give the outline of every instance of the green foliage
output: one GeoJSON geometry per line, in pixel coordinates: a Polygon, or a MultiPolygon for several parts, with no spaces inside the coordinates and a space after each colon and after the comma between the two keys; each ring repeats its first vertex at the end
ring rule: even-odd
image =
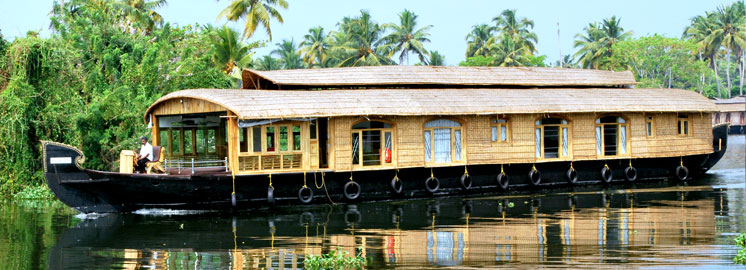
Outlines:
{"type": "Polygon", "coordinates": [[[463,61],[459,63],[459,66],[495,66],[495,62],[496,58],[494,57],[490,57],[479,55],[474,55],[476,56],[468,57],[463,61]]]}
{"type": "Polygon", "coordinates": [[[746,265],[746,233],[742,233],[737,237],[734,240],[739,248],[737,255],[733,258],[734,263],[738,264],[742,264],[746,265]]]}
{"type": "Polygon", "coordinates": [[[674,38],[666,38],[658,35],[618,42],[611,49],[616,52],[610,59],[610,63],[618,70],[632,70],[641,88],[677,88],[697,90],[706,95],[710,96],[715,93],[706,92],[704,78],[713,72],[707,68],[707,63],[696,58],[697,45],[693,42],[674,38]]]}
{"type": "Polygon", "coordinates": [[[220,70],[224,67],[214,63],[212,59],[216,49],[210,43],[212,35],[210,28],[189,26],[174,28],[167,23],[149,30],[150,19],[140,22],[137,16],[121,16],[116,2],[102,1],[66,1],[62,3],[55,2],[51,20],[57,34],[45,39],[34,37],[18,38],[11,43],[0,58],[0,78],[7,77],[7,84],[0,79],[0,183],[0,194],[11,194],[19,191],[22,186],[30,185],[34,186],[42,184],[40,140],[52,140],[80,147],[86,155],[86,167],[94,169],[112,169],[121,149],[135,149],[136,138],[150,133],[142,113],[156,99],[172,91],[193,88],[234,88],[235,81],[220,70]]]}
{"type": "Polygon", "coordinates": [[[342,250],[338,246],[337,249],[329,252],[329,253],[318,256],[312,255],[307,256],[304,261],[304,268],[309,269],[323,269],[321,270],[330,269],[362,269],[367,263],[364,257],[361,256],[362,252],[358,252],[358,256],[350,256],[348,252],[342,250]]]}
{"type": "Polygon", "coordinates": [[[54,199],[54,195],[51,191],[47,186],[42,184],[43,185],[30,186],[24,187],[20,192],[13,194],[13,199],[18,200],[50,200],[54,199]]]}

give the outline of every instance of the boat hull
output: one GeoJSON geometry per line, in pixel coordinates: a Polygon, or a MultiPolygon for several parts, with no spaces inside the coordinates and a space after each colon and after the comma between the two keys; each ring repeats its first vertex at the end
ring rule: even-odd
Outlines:
{"type": "MultiPolygon", "coordinates": [[[[577,182],[569,183],[567,173],[571,166],[570,161],[503,165],[497,164],[426,168],[414,168],[352,172],[330,172],[284,173],[253,175],[207,174],[181,175],[162,175],[128,174],[88,170],[81,168],[82,153],[73,147],[51,142],[43,142],[46,181],[49,187],[61,201],[80,212],[127,212],[146,208],[191,209],[223,210],[230,211],[281,205],[306,204],[299,197],[299,191],[304,185],[314,192],[309,203],[350,202],[380,200],[402,200],[438,196],[471,196],[489,194],[501,194],[519,191],[532,192],[543,189],[571,186],[628,183],[623,172],[630,164],[630,159],[576,161],[571,164],[577,175],[577,182]],[[345,195],[345,186],[352,180],[361,188],[359,195],[353,199],[345,195]],[[510,178],[508,188],[504,189],[498,185],[497,178],[502,169],[510,178]],[[535,167],[541,174],[541,181],[537,186],[531,183],[529,172],[535,167]],[[432,176],[438,179],[439,187],[435,191],[427,189],[425,181],[432,176]],[[611,183],[602,182],[602,169],[607,166],[611,171],[611,183]],[[396,193],[391,183],[396,175],[403,186],[400,193],[396,193]],[[471,180],[470,188],[465,188],[461,181],[466,169],[471,180]]],[[[677,178],[677,167],[683,164],[689,171],[689,179],[695,179],[711,168],[725,154],[727,143],[727,126],[713,127],[713,153],[678,157],[632,159],[631,164],[637,171],[637,181],[658,181],[677,178]]]]}

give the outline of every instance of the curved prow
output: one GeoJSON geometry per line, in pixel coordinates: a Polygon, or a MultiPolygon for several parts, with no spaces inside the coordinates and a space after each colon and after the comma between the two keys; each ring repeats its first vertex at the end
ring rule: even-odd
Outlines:
{"type": "Polygon", "coordinates": [[[713,126],[712,132],[713,138],[713,153],[709,154],[708,158],[701,164],[701,171],[698,173],[704,173],[715,165],[724,155],[727,149],[728,139],[728,130],[729,126],[728,123],[724,123],[713,126]]]}

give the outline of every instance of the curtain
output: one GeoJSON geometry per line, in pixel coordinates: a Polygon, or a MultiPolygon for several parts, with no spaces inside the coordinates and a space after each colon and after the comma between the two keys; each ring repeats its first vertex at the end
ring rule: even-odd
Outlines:
{"type": "Polygon", "coordinates": [[[566,128],[562,128],[562,149],[563,157],[565,157],[569,156],[569,151],[568,146],[569,142],[568,135],[568,129],[566,128]]]}
{"type": "Polygon", "coordinates": [[[620,140],[621,144],[619,148],[620,155],[621,154],[626,154],[627,143],[626,140],[626,125],[621,125],[620,140]]]}
{"type": "Polygon", "coordinates": [[[432,160],[431,155],[431,136],[430,131],[425,131],[424,135],[425,139],[425,158],[426,162],[430,162],[432,160]]]}
{"type": "Polygon", "coordinates": [[[541,130],[540,128],[536,128],[536,156],[537,158],[541,158],[541,130]]]}
{"type": "Polygon", "coordinates": [[[461,130],[454,130],[454,140],[455,156],[455,160],[460,162],[462,153],[461,148],[461,130]]]}
{"type": "Polygon", "coordinates": [[[603,153],[602,150],[602,139],[601,141],[602,133],[601,128],[600,126],[596,126],[596,141],[597,147],[596,145],[597,155],[601,155],[603,153]]]}
{"type": "Polygon", "coordinates": [[[435,162],[438,163],[446,163],[451,162],[451,129],[447,128],[441,128],[437,129],[434,129],[433,138],[434,142],[435,162]]]}

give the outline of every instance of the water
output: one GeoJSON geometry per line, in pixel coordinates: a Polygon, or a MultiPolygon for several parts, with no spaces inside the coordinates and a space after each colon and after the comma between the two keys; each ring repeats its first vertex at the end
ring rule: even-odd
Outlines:
{"type": "Polygon", "coordinates": [[[613,268],[733,268],[732,259],[737,250],[732,239],[740,232],[746,232],[746,177],[743,136],[732,137],[726,160],[704,177],[688,183],[667,182],[557,189],[536,194],[513,194],[506,196],[431,199],[400,202],[387,202],[266,209],[235,214],[149,209],[130,214],[88,215],[79,214],[56,202],[1,202],[0,210],[0,269],[252,269],[256,268],[289,269],[301,268],[306,254],[321,254],[337,248],[367,258],[369,269],[393,268],[402,269],[445,268],[613,268]]]}

